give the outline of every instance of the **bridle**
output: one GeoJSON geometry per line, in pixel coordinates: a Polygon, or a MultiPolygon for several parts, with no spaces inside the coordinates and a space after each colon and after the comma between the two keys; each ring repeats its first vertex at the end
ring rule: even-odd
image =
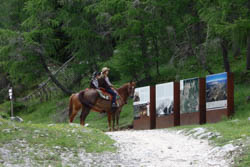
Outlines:
{"type": "Polygon", "coordinates": [[[128,89],[128,93],[131,98],[134,98],[134,91],[135,87],[133,83],[129,83],[128,89]]]}

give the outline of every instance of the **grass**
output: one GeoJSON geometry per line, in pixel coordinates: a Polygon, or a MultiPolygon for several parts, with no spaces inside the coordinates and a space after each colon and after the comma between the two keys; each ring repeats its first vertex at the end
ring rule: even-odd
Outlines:
{"type": "Polygon", "coordinates": [[[42,144],[46,147],[52,149],[57,146],[64,147],[71,149],[77,149],[84,148],[88,152],[96,152],[111,151],[115,151],[115,147],[113,146],[114,142],[109,137],[99,130],[96,129],[84,128],[80,126],[72,126],[68,124],[40,124],[20,123],[16,123],[0,119],[0,121],[2,124],[0,127],[0,145],[6,144],[13,140],[25,140],[32,146],[42,144]]]}
{"type": "Polygon", "coordinates": [[[57,114],[56,113],[61,111],[66,107],[67,103],[67,98],[62,98],[64,99],[58,98],[57,99],[53,99],[49,101],[41,103],[38,101],[33,101],[21,112],[17,114],[19,116],[25,120],[25,121],[28,120],[33,122],[34,123],[53,123],[56,121],[53,119],[53,115],[57,114]]]}
{"type": "MultiPolygon", "coordinates": [[[[7,147],[10,155],[16,155],[20,158],[14,158],[17,156],[9,156],[11,164],[16,164],[20,165],[24,163],[28,159],[32,160],[33,165],[29,163],[29,165],[33,166],[62,166],[63,162],[63,158],[62,157],[64,154],[69,155],[74,154],[73,158],[69,158],[69,161],[74,164],[77,164],[79,156],[78,153],[82,151],[99,153],[108,151],[109,152],[115,152],[116,148],[114,145],[114,141],[111,139],[101,131],[97,129],[83,127],[77,124],[48,124],[44,123],[40,124],[22,123],[17,123],[4,119],[0,118],[0,148],[7,147]],[[22,141],[25,141],[25,145],[22,144],[22,141]]],[[[0,160],[2,158],[0,155],[0,160]]]]}
{"type": "MultiPolygon", "coordinates": [[[[15,114],[23,119],[25,123],[45,124],[49,124],[57,122],[62,123],[67,123],[68,121],[68,97],[64,98],[56,99],[54,99],[47,102],[40,103],[35,101],[31,102],[22,112],[15,113],[15,114]]],[[[102,131],[107,131],[108,129],[108,125],[107,116],[106,114],[102,114],[95,112],[90,112],[90,113],[87,117],[85,122],[88,123],[90,128],[93,128],[98,129],[102,131]]],[[[120,120],[119,123],[120,127],[125,127],[131,125],[133,120],[133,114],[132,101],[131,98],[128,102],[128,104],[124,106],[120,116],[120,120]]],[[[80,110],[75,118],[74,123],[80,124],[80,110]]],[[[0,112],[0,114],[5,115],[3,116],[7,117],[7,114],[4,112],[0,112]]],[[[3,106],[9,106],[5,104],[4,105],[0,105],[0,107],[3,106]]]]}

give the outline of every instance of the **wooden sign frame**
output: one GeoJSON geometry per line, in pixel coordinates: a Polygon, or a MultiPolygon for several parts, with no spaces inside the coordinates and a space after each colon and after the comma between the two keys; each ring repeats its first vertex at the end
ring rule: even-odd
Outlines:
{"type": "Polygon", "coordinates": [[[206,123],[206,91],[205,86],[206,82],[205,78],[198,78],[199,84],[199,110],[198,112],[186,113],[180,114],[180,125],[189,125],[198,124],[202,124],[206,123]]]}
{"type": "Polygon", "coordinates": [[[173,82],[173,93],[174,109],[173,108],[174,112],[173,114],[172,114],[160,117],[156,117],[156,126],[157,130],[159,128],[167,128],[177,126],[179,121],[179,114],[178,116],[179,110],[179,101],[180,103],[179,96],[179,82],[173,82]]]}
{"type": "Polygon", "coordinates": [[[215,123],[220,121],[225,117],[229,118],[230,117],[234,114],[234,77],[233,73],[227,73],[227,108],[214,110],[210,110],[206,112],[206,118],[207,118],[206,122],[209,123],[215,123]]]}
{"type": "Polygon", "coordinates": [[[133,129],[138,130],[155,129],[155,86],[150,86],[150,115],[148,116],[142,116],[138,119],[133,121],[133,129]]]}
{"type": "Polygon", "coordinates": [[[150,116],[142,116],[138,119],[133,121],[133,128],[137,130],[148,129],[162,128],[166,128],[175,126],[186,125],[198,124],[213,123],[220,121],[224,117],[231,117],[234,113],[234,77],[233,73],[227,73],[227,108],[222,109],[212,110],[206,111],[206,78],[199,78],[199,112],[188,113],[180,114],[180,82],[174,82],[174,113],[170,115],[159,117],[156,116],[156,86],[150,86],[150,116]]]}

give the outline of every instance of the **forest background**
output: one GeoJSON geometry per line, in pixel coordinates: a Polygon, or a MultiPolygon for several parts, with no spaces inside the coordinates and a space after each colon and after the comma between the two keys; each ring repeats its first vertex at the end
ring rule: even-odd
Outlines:
{"type": "MultiPolygon", "coordinates": [[[[119,87],[124,83],[133,80],[137,81],[137,87],[196,77],[204,77],[209,74],[224,72],[233,72],[235,87],[235,113],[233,120],[227,119],[217,124],[203,125],[210,130],[220,132],[224,138],[214,140],[222,145],[241,138],[248,139],[249,134],[250,103],[250,0],[244,0],[113,0],[0,0],[0,116],[4,118],[8,117],[10,113],[8,90],[12,86],[14,93],[14,112],[25,120],[24,129],[44,127],[43,123],[67,122],[67,109],[69,94],[88,88],[91,75],[94,71],[100,71],[103,66],[111,67],[110,78],[115,87],[119,87]]],[[[87,118],[90,127],[103,130],[107,129],[107,119],[94,113],[87,118]]],[[[132,101],[129,101],[121,115],[121,126],[126,127],[133,122],[132,101]]],[[[250,148],[248,144],[243,155],[236,160],[241,166],[250,166],[250,148]]],[[[49,144],[70,145],[66,134],[56,142],[49,141],[49,144]]],[[[15,133],[6,137],[0,135],[0,139],[2,143],[18,137],[15,133]]],[[[58,128],[62,126],[62,134],[66,125],[58,124],[58,128]]],[[[91,149],[96,151],[96,142],[91,149]]],[[[19,137],[24,138],[21,132],[19,137]]],[[[52,135],[47,139],[53,139],[52,135]]],[[[57,130],[52,128],[53,133],[57,130]]]]}
{"type": "Polygon", "coordinates": [[[189,72],[191,76],[193,71],[198,75],[211,74],[219,72],[235,72],[237,81],[248,82],[250,66],[250,2],[246,0],[209,1],[205,0],[179,0],[175,1],[167,0],[154,1],[150,0],[71,0],[12,0],[6,1],[0,0],[0,47],[1,103],[8,98],[6,87],[14,86],[16,97],[25,95],[33,89],[38,87],[41,82],[49,77],[66,96],[85,87],[93,71],[99,71],[104,66],[109,66],[111,70],[111,80],[118,85],[132,79],[137,81],[139,85],[151,84],[161,82],[178,80],[188,76],[182,73],[189,72]],[[63,73],[67,81],[61,81],[53,74],[56,70],[72,57],[74,58],[67,69],[63,73]],[[241,67],[235,70],[231,63],[236,62],[241,67]]]}

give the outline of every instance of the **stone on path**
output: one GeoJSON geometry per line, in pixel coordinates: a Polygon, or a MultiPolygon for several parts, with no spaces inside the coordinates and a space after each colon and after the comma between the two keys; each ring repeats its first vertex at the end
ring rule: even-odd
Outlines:
{"type": "Polygon", "coordinates": [[[19,122],[23,122],[23,119],[17,116],[15,117],[11,117],[11,120],[14,121],[19,122]]]}

